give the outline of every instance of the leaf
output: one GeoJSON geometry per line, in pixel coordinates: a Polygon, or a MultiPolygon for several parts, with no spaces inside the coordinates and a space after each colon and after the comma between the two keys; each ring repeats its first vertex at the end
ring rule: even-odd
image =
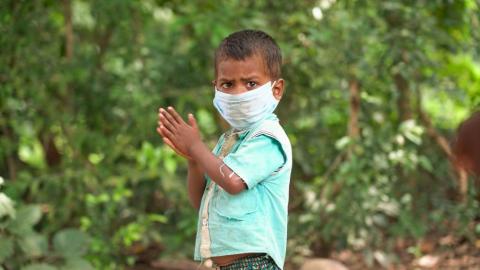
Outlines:
{"type": "Polygon", "coordinates": [[[350,137],[346,136],[341,138],[335,142],[335,146],[338,150],[342,150],[343,149],[351,143],[351,141],[350,137]]]}
{"type": "Polygon", "coordinates": [[[94,268],[88,261],[81,258],[70,258],[66,260],[66,262],[65,266],[61,267],[62,270],[93,270],[94,268]]]}
{"type": "Polygon", "coordinates": [[[46,254],[48,250],[48,242],[46,236],[40,234],[34,233],[30,233],[22,238],[19,242],[20,247],[27,257],[31,258],[35,258],[40,257],[46,254]]]}
{"type": "Polygon", "coordinates": [[[0,193],[0,218],[4,216],[8,216],[13,217],[15,216],[15,211],[13,205],[14,204],[12,200],[4,194],[2,193],[0,193]]]}
{"type": "Polygon", "coordinates": [[[0,264],[2,263],[12,255],[14,250],[14,244],[12,239],[4,236],[0,236],[0,264]]]}
{"type": "Polygon", "coordinates": [[[419,159],[419,163],[422,168],[430,172],[433,172],[433,166],[429,159],[428,158],[424,156],[420,156],[419,159]]]}
{"type": "Polygon", "coordinates": [[[46,167],[45,156],[43,148],[41,144],[38,139],[30,138],[21,138],[21,142],[18,149],[18,155],[21,160],[26,163],[35,168],[42,169],[46,167]]]}
{"type": "Polygon", "coordinates": [[[164,160],[164,166],[166,170],[168,173],[172,174],[176,171],[177,167],[177,163],[175,159],[172,157],[166,157],[164,160]]]}
{"type": "Polygon", "coordinates": [[[147,216],[150,221],[162,223],[167,223],[168,219],[166,216],[157,214],[151,214],[147,216]]]}
{"type": "Polygon", "coordinates": [[[40,221],[42,215],[40,206],[35,205],[30,205],[22,207],[17,211],[17,213],[16,220],[20,221],[22,223],[32,226],[36,224],[40,221]]]}
{"type": "Polygon", "coordinates": [[[32,264],[22,268],[20,269],[24,270],[55,270],[59,269],[51,265],[43,263],[39,263],[37,264],[32,264]]]}
{"type": "Polygon", "coordinates": [[[88,251],[89,241],[89,236],[85,233],[79,230],[75,229],[65,229],[55,234],[53,240],[54,250],[65,257],[80,257],[84,255],[88,251]]]}
{"type": "Polygon", "coordinates": [[[24,236],[24,235],[32,233],[32,227],[40,221],[42,215],[40,207],[35,205],[29,205],[20,208],[16,213],[16,216],[8,226],[11,232],[19,236],[24,236]]]}

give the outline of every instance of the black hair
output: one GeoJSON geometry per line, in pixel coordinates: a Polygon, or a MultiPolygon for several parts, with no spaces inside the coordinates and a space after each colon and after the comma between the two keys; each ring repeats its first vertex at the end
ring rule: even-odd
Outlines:
{"type": "Polygon", "coordinates": [[[268,74],[271,78],[276,79],[280,78],[281,74],[281,70],[282,58],[280,49],[273,38],[264,32],[259,30],[242,30],[231,34],[224,39],[216,50],[215,53],[215,72],[219,61],[226,60],[226,59],[243,60],[254,55],[258,55],[262,58],[268,74]]]}

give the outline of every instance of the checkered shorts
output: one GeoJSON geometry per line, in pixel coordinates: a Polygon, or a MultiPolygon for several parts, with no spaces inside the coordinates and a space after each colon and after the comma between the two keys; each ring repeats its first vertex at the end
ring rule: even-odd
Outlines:
{"type": "Polygon", "coordinates": [[[217,267],[216,269],[223,270],[280,270],[280,268],[276,266],[275,262],[273,260],[270,256],[264,254],[262,255],[254,255],[241,258],[226,266],[217,267]]]}

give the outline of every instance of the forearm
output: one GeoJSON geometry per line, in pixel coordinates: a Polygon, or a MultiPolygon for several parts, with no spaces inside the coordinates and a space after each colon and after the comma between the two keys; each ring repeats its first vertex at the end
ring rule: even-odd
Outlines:
{"type": "Polygon", "coordinates": [[[236,194],[240,192],[246,188],[246,186],[242,179],[235,174],[231,169],[226,166],[222,160],[211,153],[207,146],[203,143],[199,142],[191,146],[190,151],[191,156],[202,170],[217,184],[230,194],[236,194]]]}
{"type": "Polygon", "coordinates": [[[187,182],[189,199],[192,205],[196,209],[200,209],[201,200],[203,193],[205,189],[206,182],[204,176],[204,171],[198,165],[196,162],[189,160],[188,165],[188,173],[187,182]]]}

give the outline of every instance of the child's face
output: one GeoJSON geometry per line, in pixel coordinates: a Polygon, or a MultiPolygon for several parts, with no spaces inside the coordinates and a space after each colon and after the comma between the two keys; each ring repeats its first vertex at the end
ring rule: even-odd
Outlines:
{"type": "MultiPolygon", "coordinates": [[[[266,67],[263,60],[260,56],[254,55],[243,60],[226,59],[218,62],[217,69],[216,80],[213,82],[217,89],[225,93],[234,95],[243,93],[257,88],[272,80],[273,84],[272,78],[268,75],[266,67]]],[[[280,100],[283,94],[284,83],[283,79],[277,79],[272,89],[274,97],[278,100],[280,100]]]]}

